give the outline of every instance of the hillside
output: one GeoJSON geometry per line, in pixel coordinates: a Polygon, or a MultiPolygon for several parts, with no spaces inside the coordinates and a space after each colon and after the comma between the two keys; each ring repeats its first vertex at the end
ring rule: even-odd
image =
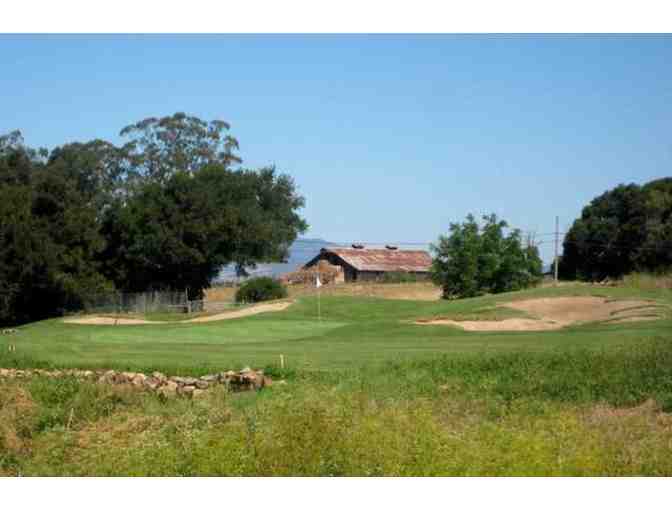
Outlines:
{"type": "MultiPolygon", "coordinates": [[[[257,268],[249,270],[250,275],[278,276],[297,269],[319,253],[320,249],[326,246],[330,246],[334,244],[321,239],[315,239],[307,238],[296,240],[290,248],[288,262],[282,263],[258,264],[257,268]]],[[[229,265],[222,269],[216,281],[223,281],[234,280],[237,278],[234,265],[229,265]]]]}

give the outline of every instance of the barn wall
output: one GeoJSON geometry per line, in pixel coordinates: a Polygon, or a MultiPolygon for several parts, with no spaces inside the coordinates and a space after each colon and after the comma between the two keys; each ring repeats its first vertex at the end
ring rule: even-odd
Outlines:
{"type": "Polygon", "coordinates": [[[326,252],[328,253],[321,253],[316,259],[305,267],[314,267],[320,260],[324,260],[333,265],[341,267],[343,270],[343,276],[340,275],[336,283],[355,281],[357,280],[357,271],[353,268],[344,262],[339,257],[332,253],[326,252]]]}
{"type": "MultiPolygon", "coordinates": [[[[382,280],[385,273],[384,271],[359,271],[344,262],[341,258],[334,254],[329,252],[322,253],[305,267],[311,267],[316,265],[320,260],[324,260],[333,265],[339,266],[343,268],[343,277],[345,282],[362,281],[369,281],[369,282],[382,280]]],[[[414,272],[414,274],[419,281],[425,280],[429,279],[429,272],[414,272]]]]}
{"type": "Polygon", "coordinates": [[[358,271],[358,281],[376,281],[382,279],[383,275],[383,271],[358,271]]]}
{"type": "Polygon", "coordinates": [[[346,264],[345,264],[340,267],[343,267],[345,281],[348,282],[357,281],[358,277],[358,272],[348,265],[346,264]]]}
{"type": "MultiPolygon", "coordinates": [[[[357,271],[357,281],[381,281],[384,277],[385,272],[381,271],[357,271]]],[[[413,274],[417,279],[419,281],[424,281],[429,279],[429,273],[425,272],[413,272],[413,274]]]]}

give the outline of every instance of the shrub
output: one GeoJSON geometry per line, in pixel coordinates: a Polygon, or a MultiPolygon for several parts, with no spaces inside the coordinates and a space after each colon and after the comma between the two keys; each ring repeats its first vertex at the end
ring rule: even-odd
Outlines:
{"type": "Polygon", "coordinates": [[[268,277],[257,277],[249,280],[240,286],[235,297],[237,303],[252,303],[282,298],[287,297],[287,288],[275,279],[268,277]]]}
{"type": "Polygon", "coordinates": [[[483,223],[479,224],[471,213],[463,223],[451,223],[449,235],[441,235],[438,244],[430,246],[434,256],[431,269],[431,276],[434,283],[442,287],[444,299],[473,297],[489,293],[498,293],[516,291],[535,285],[542,280],[542,262],[537,248],[529,237],[524,247],[521,230],[514,229],[504,236],[504,229],[508,228],[507,222],[501,221],[493,214],[483,217],[483,223]]]}
{"type": "Polygon", "coordinates": [[[624,276],[621,282],[623,286],[634,288],[641,290],[672,289],[672,270],[668,270],[667,273],[663,272],[659,273],[632,273],[624,276]]]}

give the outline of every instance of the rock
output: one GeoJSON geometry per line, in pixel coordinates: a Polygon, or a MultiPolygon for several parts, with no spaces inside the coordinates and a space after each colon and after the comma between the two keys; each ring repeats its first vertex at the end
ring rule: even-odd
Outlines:
{"type": "Polygon", "coordinates": [[[155,390],[160,386],[160,382],[156,379],[152,377],[145,379],[144,384],[145,387],[151,390],[155,390]]]}
{"type": "Polygon", "coordinates": [[[139,373],[135,375],[131,381],[132,384],[139,387],[144,385],[144,383],[147,378],[144,374],[139,373]]]}
{"type": "Polygon", "coordinates": [[[228,383],[237,375],[234,371],[230,370],[229,371],[220,373],[220,381],[223,382],[228,383]]]}
{"type": "Polygon", "coordinates": [[[194,386],[183,386],[179,388],[179,394],[189,397],[193,396],[193,394],[196,389],[194,386]]]}
{"type": "MultiPolygon", "coordinates": [[[[153,372],[151,377],[139,372],[119,372],[112,370],[87,370],[73,369],[55,370],[33,369],[14,369],[0,368],[0,378],[28,378],[38,376],[53,378],[64,377],[74,377],[80,379],[92,379],[104,384],[130,384],[135,387],[155,391],[160,394],[168,396],[178,394],[189,396],[198,395],[217,384],[223,384],[228,389],[236,391],[257,390],[273,384],[270,377],[265,376],[262,370],[256,371],[246,367],[238,372],[230,371],[205,375],[198,378],[173,376],[169,377],[160,372],[153,372]]],[[[277,383],[284,384],[284,380],[277,383]]]]}
{"type": "Polygon", "coordinates": [[[181,385],[188,385],[186,386],[192,385],[193,387],[198,380],[198,379],[191,377],[187,377],[173,376],[169,379],[181,385]]]}
{"type": "Polygon", "coordinates": [[[157,393],[158,394],[168,398],[176,395],[178,386],[175,382],[169,381],[168,383],[158,388],[157,393]]]}

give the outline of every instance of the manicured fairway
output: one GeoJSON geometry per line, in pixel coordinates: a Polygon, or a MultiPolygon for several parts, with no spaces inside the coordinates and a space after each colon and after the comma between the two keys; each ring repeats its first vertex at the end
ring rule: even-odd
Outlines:
{"type": "Polygon", "coordinates": [[[317,303],[313,297],[302,298],[287,310],[238,319],[200,324],[168,324],[129,326],[101,326],[65,324],[60,320],[50,320],[21,327],[16,335],[0,337],[0,345],[4,351],[9,343],[17,345],[17,356],[63,367],[154,369],[182,372],[193,372],[240,367],[246,365],[261,367],[278,364],[280,354],[284,355],[290,367],[305,369],[338,369],[398,360],[426,359],[446,355],[466,355],[485,352],[530,351],[616,345],[667,334],[672,330],[672,319],[664,320],[615,324],[592,324],[545,332],[467,332],[448,326],[421,326],[412,323],[415,319],[440,316],[454,318],[505,318],[523,314],[510,309],[494,308],[495,304],[520,299],[549,296],[594,295],[618,298],[650,298],[666,304],[672,303],[669,291],[640,292],[633,289],[579,286],[539,289],[511,294],[456,301],[423,302],[367,298],[322,296],[322,320],[317,319],[317,303]]]}

